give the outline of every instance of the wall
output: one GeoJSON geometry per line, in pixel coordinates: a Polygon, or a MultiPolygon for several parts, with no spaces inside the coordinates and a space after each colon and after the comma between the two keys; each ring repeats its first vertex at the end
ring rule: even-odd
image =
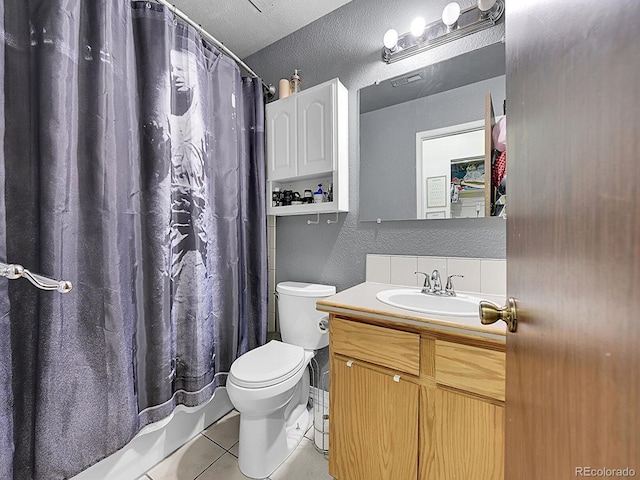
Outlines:
{"type": "MultiPolygon", "coordinates": [[[[334,225],[327,225],[325,215],[319,225],[307,225],[307,216],[277,218],[276,281],[293,280],[332,284],[340,290],[365,281],[365,257],[367,253],[419,255],[450,257],[505,258],[505,221],[499,218],[388,222],[380,224],[359,221],[358,203],[359,193],[359,146],[358,129],[359,121],[358,90],[379,80],[385,79],[501,41],[504,35],[504,23],[388,66],[380,60],[382,39],[386,30],[392,27],[402,33],[408,31],[413,18],[421,14],[428,23],[440,18],[442,10],[449,0],[436,0],[429,2],[422,0],[355,0],[244,60],[268,83],[277,84],[280,78],[291,76],[295,67],[302,71],[302,87],[307,88],[338,76],[349,91],[349,127],[350,213],[340,215],[340,221],[334,225]]],[[[476,2],[461,0],[463,8],[476,2]]]]}
{"type": "Polygon", "coordinates": [[[505,75],[497,77],[366,113],[360,115],[360,178],[359,220],[392,219],[416,219],[416,133],[484,119],[485,93],[490,92],[494,101],[494,111],[502,113],[502,101],[505,97],[505,75]]]}

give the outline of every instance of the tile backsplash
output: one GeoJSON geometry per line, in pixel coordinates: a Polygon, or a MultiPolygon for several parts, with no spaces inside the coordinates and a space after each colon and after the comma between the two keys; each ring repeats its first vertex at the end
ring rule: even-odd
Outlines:
{"type": "Polygon", "coordinates": [[[456,290],[461,291],[476,292],[497,295],[506,295],[506,259],[485,259],[454,257],[441,257],[368,254],[366,258],[366,281],[370,282],[409,286],[422,286],[424,276],[413,273],[419,271],[430,274],[435,268],[439,271],[444,288],[448,275],[463,275],[465,278],[454,278],[453,283],[456,290]]]}
{"type": "Polygon", "coordinates": [[[415,273],[417,270],[417,257],[401,256],[392,256],[390,259],[390,283],[398,285],[415,285],[416,277],[415,273]]]}
{"type": "Polygon", "coordinates": [[[366,257],[366,281],[381,283],[391,283],[390,276],[390,262],[391,258],[390,256],[376,255],[368,255],[366,257]],[[370,275],[372,279],[369,279],[370,275]]]}

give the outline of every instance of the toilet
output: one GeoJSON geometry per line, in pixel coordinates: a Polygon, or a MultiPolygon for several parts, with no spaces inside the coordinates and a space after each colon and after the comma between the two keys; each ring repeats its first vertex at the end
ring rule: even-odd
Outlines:
{"type": "Polygon", "coordinates": [[[328,315],[315,310],[316,301],[337,293],[334,286],[288,281],[277,284],[278,310],[282,342],[273,341],[247,352],[233,362],[226,384],[227,391],[231,401],[240,414],[239,452],[238,459],[239,468],[244,475],[256,479],[264,479],[270,476],[295,449],[314,419],[308,406],[310,379],[308,365],[317,350],[328,345],[328,315]]]}

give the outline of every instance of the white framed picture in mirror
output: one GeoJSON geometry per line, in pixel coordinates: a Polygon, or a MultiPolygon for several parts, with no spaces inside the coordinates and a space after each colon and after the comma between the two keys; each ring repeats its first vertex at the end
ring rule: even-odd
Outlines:
{"type": "Polygon", "coordinates": [[[445,207],[447,206],[447,191],[448,193],[447,184],[448,184],[446,175],[442,175],[440,176],[427,176],[420,179],[421,183],[426,179],[426,191],[421,196],[422,201],[426,196],[426,209],[435,209],[445,207]]]}

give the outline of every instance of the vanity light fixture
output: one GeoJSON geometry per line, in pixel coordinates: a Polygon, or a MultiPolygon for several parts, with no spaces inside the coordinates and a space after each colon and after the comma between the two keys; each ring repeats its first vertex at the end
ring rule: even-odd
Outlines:
{"type": "Polygon", "coordinates": [[[442,19],[426,25],[420,16],[411,23],[411,31],[399,36],[396,30],[390,29],[384,34],[384,47],[382,51],[382,60],[389,64],[422,52],[495,25],[505,12],[504,0],[478,0],[476,5],[463,9],[455,2],[449,3],[443,10],[442,19]]]}

